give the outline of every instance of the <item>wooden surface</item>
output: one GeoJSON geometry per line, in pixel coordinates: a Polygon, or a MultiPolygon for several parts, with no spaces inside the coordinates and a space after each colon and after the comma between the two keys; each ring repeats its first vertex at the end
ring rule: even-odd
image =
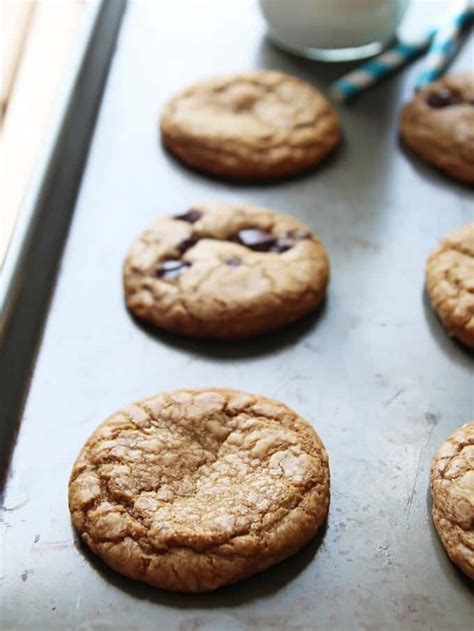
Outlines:
{"type": "Polygon", "coordinates": [[[3,119],[0,138],[0,263],[3,261],[21,204],[40,152],[41,145],[47,131],[50,116],[61,85],[61,78],[67,68],[86,5],[86,0],[36,0],[32,2],[21,0],[5,0],[1,5],[2,41],[4,32],[8,34],[8,41],[2,49],[2,108],[5,112],[3,119]]]}

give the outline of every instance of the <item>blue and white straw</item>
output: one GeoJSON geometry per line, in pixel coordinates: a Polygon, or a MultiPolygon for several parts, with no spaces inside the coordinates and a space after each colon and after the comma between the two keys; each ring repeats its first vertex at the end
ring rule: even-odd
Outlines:
{"type": "Polygon", "coordinates": [[[429,49],[424,65],[423,69],[415,85],[415,89],[419,89],[439,78],[445,69],[455,52],[457,48],[460,33],[465,26],[474,16],[474,7],[469,2],[463,2],[461,6],[457,6],[450,14],[446,21],[437,31],[429,49]]]}
{"type": "Polygon", "coordinates": [[[401,42],[373,59],[363,64],[356,70],[339,79],[329,88],[329,92],[336,101],[342,102],[347,101],[361,93],[371,86],[376,85],[415,58],[423,53],[430,47],[430,54],[428,55],[427,66],[420,77],[417,86],[425,85],[438,77],[447,64],[456,48],[456,44],[460,31],[474,16],[474,10],[472,3],[464,2],[460,6],[458,2],[455,10],[441,27],[433,27],[423,36],[412,42],[401,42]]]}
{"type": "Polygon", "coordinates": [[[388,50],[371,60],[362,64],[359,68],[334,82],[329,91],[332,97],[337,101],[341,102],[346,101],[364,91],[369,87],[376,84],[424,52],[428,47],[435,33],[435,29],[430,29],[425,35],[417,40],[410,42],[399,42],[392,48],[388,50]]]}

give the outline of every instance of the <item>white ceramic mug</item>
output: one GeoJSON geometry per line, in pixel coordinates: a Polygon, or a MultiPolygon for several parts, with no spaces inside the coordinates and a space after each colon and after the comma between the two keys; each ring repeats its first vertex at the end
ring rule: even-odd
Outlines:
{"type": "Polygon", "coordinates": [[[282,48],[309,58],[330,61],[346,61],[370,56],[379,53],[393,38],[410,0],[259,0],[261,9],[267,23],[271,39],[282,48]]]}

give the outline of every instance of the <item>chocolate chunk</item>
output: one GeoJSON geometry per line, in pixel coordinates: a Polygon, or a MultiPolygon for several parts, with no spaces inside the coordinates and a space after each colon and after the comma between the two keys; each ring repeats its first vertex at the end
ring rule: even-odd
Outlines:
{"type": "Polygon", "coordinates": [[[307,232],[298,232],[294,233],[289,234],[293,239],[298,240],[308,240],[312,238],[312,237],[311,233],[307,232]]]}
{"type": "Polygon", "coordinates": [[[306,240],[311,239],[312,235],[307,232],[290,232],[287,237],[282,237],[277,239],[275,243],[271,248],[271,251],[281,253],[286,251],[293,247],[297,241],[306,240]]]}
{"type": "Polygon", "coordinates": [[[474,106],[474,98],[472,98],[468,100],[468,103],[472,106],[474,106]]]}
{"type": "Polygon", "coordinates": [[[233,257],[228,257],[224,259],[224,261],[228,266],[233,267],[237,267],[241,265],[241,259],[237,258],[239,257],[231,256],[233,257]]]}
{"type": "Polygon", "coordinates": [[[427,99],[427,102],[430,107],[437,109],[459,104],[462,102],[461,96],[457,93],[447,88],[440,88],[439,90],[430,94],[427,99]]]}
{"type": "Polygon", "coordinates": [[[284,252],[290,249],[295,243],[295,238],[287,237],[277,239],[273,246],[271,247],[270,251],[280,253],[284,252]]]}
{"type": "Polygon", "coordinates": [[[253,250],[264,252],[270,251],[272,247],[277,241],[276,237],[267,232],[262,231],[258,229],[243,229],[238,232],[236,239],[237,242],[253,250]]]}
{"type": "Polygon", "coordinates": [[[182,214],[178,215],[175,215],[173,218],[177,220],[185,221],[189,223],[193,224],[199,220],[202,216],[202,214],[199,210],[191,209],[186,212],[182,214]]]}
{"type": "Polygon", "coordinates": [[[157,276],[161,278],[167,279],[171,279],[176,278],[181,275],[181,273],[185,271],[186,268],[190,267],[191,264],[188,262],[180,260],[173,260],[169,259],[162,262],[156,271],[157,276]]]}
{"type": "Polygon", "coordinates": [[[244,229],[239,232],[235,240],[241,244],[255,251],[266,252],[274,252],[281,253],[286,251],[292,247],[296,241],[310,239],[311,233],[301,232],[278,238],[266,232],[256,229],[244,229]]]}
{"type": "Polygon", "coordinates": [[[190,248],[199,240],[197,236],[193,234],[190,235],[190,236],[182,241],[176,246],[181,255],[183,254],[190,248]]]}

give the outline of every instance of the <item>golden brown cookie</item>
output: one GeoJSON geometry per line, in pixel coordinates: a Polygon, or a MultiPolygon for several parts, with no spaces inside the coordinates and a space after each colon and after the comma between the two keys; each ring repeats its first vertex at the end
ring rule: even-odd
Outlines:
{"type": "Polygon", "coordinates": [[[74,526],[88,546],[115,570],[131,578],[167,589],[191,592],[209,591],[264,570],[296,552],[312,538],[326,519],[329,502],[329,474],[327,454],[319,438],[310,425],[282,403],[258,396],[230,390],[210,388],[182,390],[163,394],[142,400],[111,416],[89,438],[74,465],[69,486],[69,505],[74,526]]]}
{"type": "Polygon", "coordinates": [[[449,234],[431,254],[427,261],[426,272],[427,289],[434,309],[442,321],[449,333],[457,338],[469,347],[474,349],[474,223],[465,226],[449,234]]]}
{"type": "Polygon", "coordinates": [[[474,73],[462,73],[444,77],[419,91],[403,109],[400,126],[401,134],[407,144],[425,160],[460,180],[469,183],[474,183],[474,73]]]}
{"type": "Polygon", "coordinates": [[[170,100],[164,108],[160,123],[163,142],[170,151],[189,166],[220,176],[248,179],[266,179],[294,174],[319,163],[339,142],[341,133],[339,121],[326,98],[309,84],[289,75],[277,71],[262,70],[211,79],[192,85],[170,100]]]}
{"type": "Polygon", "coordinates": [[[286,325],[315,309],[323,299],[328,281],[329,267],[325,250],[314,234],[305,226],[289,216],[246,204],[216,203],[197,205],[177,215],[157,219],[132,246],[126,259],[124,270],[124,283],[127,306],[136,316],[166,330],[195,337],[230,339],[245,338],[286,325]]]}
{"type": "Polygon", "coordinates": [[[433,460],[431,474],[431,486],[433,501],[432,512],[433,520],[441,540],[451,560],[465,573],[474,580],[474,420],[464,425],[450,436],[439,448],[433,460]]]}

